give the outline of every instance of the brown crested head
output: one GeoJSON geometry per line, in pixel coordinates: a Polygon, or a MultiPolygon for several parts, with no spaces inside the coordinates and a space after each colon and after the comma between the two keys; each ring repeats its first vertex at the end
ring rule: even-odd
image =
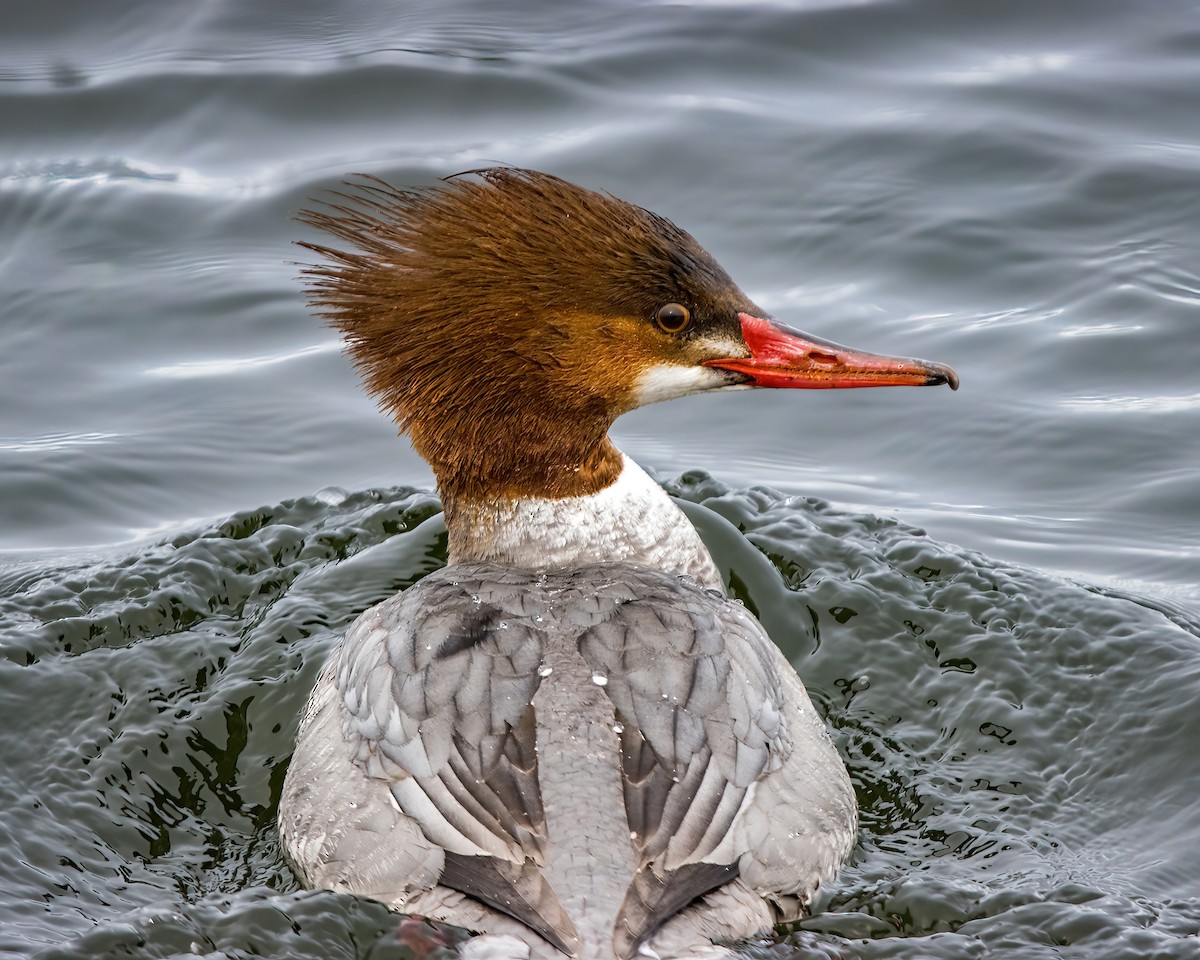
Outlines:
{"type": "Polygon", "coordinates": [[[622,461],[606,435],[614,418],[639,405],[707,390],[741,386],[827,388],[958,383],[955,373],[941,364],[862,353],[788,329],[767,318],[689,234],[645,209],[540,172],[497,167],[459,175],[427,190],[400,190],[369,176],[351,182],[322,209],[302,212],[300,220],[341,240],[345,248],[303,242],[325,262],[305,270],[310,303],[340,331],[369,388],[435,470],[448,510],[458,501],[524,496],[563,497],[593,493],[617,479],[622,461]]]}
{"type": "Polygon", "coordinates": [[[300,219],[345,243],[346,249],[304,242],[326,262],[306,269],[310,302],[341,332],[366,384],[434,468],[446,499],[516,495],[567,496],[593,492],[614,480],[621,461],[606,436],[613,419],[641,403],[748,380],[744,373],[704,367],[705,360],[748,354],[741,341],[739,313],[760,313],[691,235],[645,209],[539,172],[501,167],[460,175],[430,189],[402,191],[374,178],[358,178],[322,209],[302,212],[300,219]]]}

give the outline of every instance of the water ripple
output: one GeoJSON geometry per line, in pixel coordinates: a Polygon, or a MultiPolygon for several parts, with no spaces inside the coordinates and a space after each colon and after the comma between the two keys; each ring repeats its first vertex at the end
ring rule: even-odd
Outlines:
{"type": "Polygon", "coordinates": [[[189,379],[239,374],[262,367],[285,363],[310,356],[340,352],[343,344],[337,339],[331,339],[321,343],[285,353],[252,357],[218,358],[182,362],[149,368],[143,372],[146,376],[176,379],[189,379]]]}
{"type": "Polygon", "coordinates": [[[1195,411],[1200,409],[1200,393],[1148,396],[1087,396],[1063,398],[1061,405],[1066,408],[1088,413],[1100,412],[1105,413],[1110,412],[1148,414],[1154,415],[1195,411]]]}
{"type": "Polygon", "coordinates": [[[50,451],[60,451],[106,443],[121,439],[121,435],[112,433],[88,432],[86,433],[62,433],[31,437],[0,437],[0,451],[20,453],[40,453],[50,451]]]}

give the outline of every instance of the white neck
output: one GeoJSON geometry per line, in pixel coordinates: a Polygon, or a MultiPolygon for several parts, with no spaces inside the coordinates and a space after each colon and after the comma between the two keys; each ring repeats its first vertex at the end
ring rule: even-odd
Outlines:
{"type": "Polygon", "coordinates": [[[450,563],[487,560],[527,570],[562,570],[598,562],[628,562],[695,577],[702,587],[723,590],[722,580],[710,555],[691,523],[661,488],[637,464],[622,454],[624,466],[616,482],[592,495],[559,499],[529,498],[500,500],[482,504],[463,504],[456,508],[450,532],[450,563]]]}

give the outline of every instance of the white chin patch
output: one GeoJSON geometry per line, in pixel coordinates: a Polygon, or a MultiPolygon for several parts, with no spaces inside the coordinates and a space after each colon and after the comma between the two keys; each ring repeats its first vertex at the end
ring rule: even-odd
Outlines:
{"type": "Polygon", "coordinates": [[[641,406],[686,396],[729,385],[726,376],[719,370],[701,366],[662,364],[647,369],[638,378],[634,392],[636,404],[641,406]]]}

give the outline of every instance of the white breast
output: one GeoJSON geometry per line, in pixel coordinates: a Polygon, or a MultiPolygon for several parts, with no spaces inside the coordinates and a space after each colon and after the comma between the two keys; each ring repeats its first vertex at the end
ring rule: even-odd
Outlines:
{"type": "Polygon", "coordinates": [[[559,499],[527,498],[459,506],[452,521],[450,562],[491,561],[521,569],[556,571],[600,562],[623,561],[695,577],[702,587],[722,589],[722,580],[709,553],[691,523],[665,493],[636,463],[623,455],[624,466],[616,482],[592,495],[559,499]]]}

